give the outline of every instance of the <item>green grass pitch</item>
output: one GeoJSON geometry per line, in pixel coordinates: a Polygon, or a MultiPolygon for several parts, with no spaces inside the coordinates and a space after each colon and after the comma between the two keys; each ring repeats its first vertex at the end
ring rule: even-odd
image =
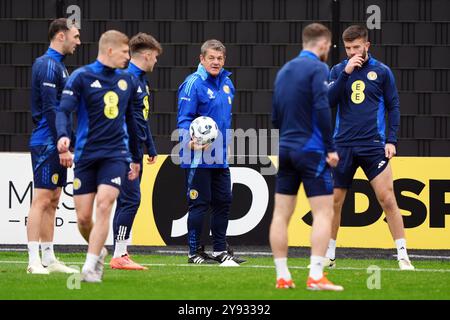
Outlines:
{"type": "MultiPolygon", "coordinates": [[[[294,280],[297,285],[297,289],[281,290],[275,289],[275,271],[271,257],[248,257],[248,262],[238,267],[227,267],[199,265],[188,265],[186,256],[133,255],[134,260],[149,267],[148,271],[133,271],[111,270],[107,264],[102,284],[79,283],[77,277],[61,274],[39,275],[26,275],[27,253],[0,252],[0,299],[6,300],[41,299],[102,299],[201,300],[299,300],[346,299],[364,300],[371,299],[400,299],[405,300],[450,299],[450,263],[441,261],[414,261],[417,271],[399,271],[395,260],[365,260],[345,259],[337,260],[337,269],[327,270],[330,280],[345,287],[344,292],[312,292],[305,289],[308,259],[302,258],[290,258],[288,262],[294,280]],[[367,271],[368,266],[376,266],[380,268],[379,288],[369,289],[367,283],[377,286],[374,278],[375,274],[367,271]]],[[[84,261],[85,254],[60,254],[59,258],[67,264],[80,267],[84,261]]],[[[108,255],[107,262],[112,257],[108,255]]]]}

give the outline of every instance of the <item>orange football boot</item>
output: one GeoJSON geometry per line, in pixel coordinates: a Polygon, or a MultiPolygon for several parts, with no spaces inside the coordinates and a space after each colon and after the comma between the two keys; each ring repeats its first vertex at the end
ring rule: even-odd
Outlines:
{"type": "Polygon", "coordinates": [[[126,254],[118,258],[112,258],[110,262],[110,266],[112,269],[129,270],[147,270],[148,268],[141,265],[131,260],[128,254],[126,254]]]}
{"type": "Polygon", "coordinates": [[[279,289],[284,289],[295,288],[295,285],[292,279],[290,280],[286,280],[282,278],[278,278],[280,279],[277,279],[276,288],[279,289]]]}
{"type": "Polygon", "coordinates": [[[314,280],[313,278],[309,277],[307,281],[307,286],[306,286],[308,290],[319,291],[343,291],[344,289],[342,286],[333,284],[332,282],[327,279],[325,275],[324,274],[322,278],[318,280],[314,280]]]}

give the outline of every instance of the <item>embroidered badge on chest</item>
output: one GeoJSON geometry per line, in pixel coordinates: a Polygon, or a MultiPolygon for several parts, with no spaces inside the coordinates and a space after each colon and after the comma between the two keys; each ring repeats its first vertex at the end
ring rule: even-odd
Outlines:
{"type": "Polygon", "coordinates": [[[122,91],[126,91],[128,87],[128,85],[126,81],[122,79],[120,80],[119,80],[117,84],[120,90],[121,89],[122,91]]]}
{"type": "Polygon", "coordinates": [[[377,73],[373,71],[369,71],[371,72],[368,72],[367,77],[368,79],[373,81],[377,79],[377,73]]]}

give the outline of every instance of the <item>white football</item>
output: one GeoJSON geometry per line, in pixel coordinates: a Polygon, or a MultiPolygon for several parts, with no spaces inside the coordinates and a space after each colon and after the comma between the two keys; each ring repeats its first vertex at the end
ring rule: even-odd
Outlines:
{"type": "Polygon", "coordinates": [[[216,123],[212,118],[205,116],[200,116],[192,121],[190,128],[190,136],[198,143],[196,144],[205,145],[214,142],[218,135],[218,127],[216,123]]]}

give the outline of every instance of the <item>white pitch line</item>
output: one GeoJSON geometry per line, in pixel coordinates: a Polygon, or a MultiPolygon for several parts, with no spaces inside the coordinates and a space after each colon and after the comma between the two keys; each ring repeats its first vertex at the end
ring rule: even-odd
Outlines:
{"type": "Polygon", "coordinates": [[[0,248],[0,251],[11,252],[23,252],[28,251],[27,249],[17,248],[0,248]]]}
{"type": "MultiPolygon", "coordinates": [[[[139,263],[144,266],[163,267],[220,267],[220,264],[169,264],[147,263],[139,263]]],[[[417,269],[417,268],[413,271],[408,272],[420,272],[441,273],[450,273],[450,269],[417,269]]],[[[272,269],[276,268],[274,266],[264,265],[244,265],[246,264],[238,266],[241,268],[253,268],[272,269]]],[[[351,267],[337,267],[332,270],[346,270],[363,271],[367,271],[369,268],[351,267]]],[[[16,261],[12,260],[10,261],[0,261],[0,264],[26,264],[29,262],[23,261],[16,261]]],[[[380,268],[381,271],[388,271],[407,272],[409,271],[403,271],[398,268],[380,268]]],[[[289,266],[289,269],[309,269],[308,267],[304,266],[289,266]]],[[[83,265],[85,262],[65,262],[66,265],[83,265]]],[[[109,263],[105,263],[105,265],[109,265],[109,263]]]]}
{"type": "MultiPolygon", "coordinates": [[[[237,255],[254,256],[272,256],[272,253],[266,252],[242,252],[238,251],[240,252],[233,252],[237,255]]],[[[173,254],[186,254],[186,255],[190,252],[186,250],[157,250],[154,252],[158,253],[173,254]]]]}
{"type": "MultiPolygon", "coordinates": [[[[445,259],[450,260],[450,256],[440,256],[424,255],[420,255],[410,254],[407,256],[414,258],[432,259],[445,259]]],[[[392,255],[395,257],[397,257],[397,255],[392,255]]]]}

